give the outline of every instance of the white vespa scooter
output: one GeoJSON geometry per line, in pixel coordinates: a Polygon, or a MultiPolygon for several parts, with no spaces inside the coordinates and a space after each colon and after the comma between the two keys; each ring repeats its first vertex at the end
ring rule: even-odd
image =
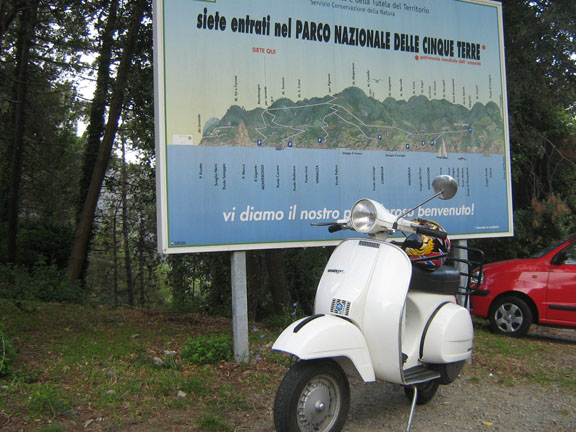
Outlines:
{"type": "MultiPolygon", "coordinates": [[[[370,238],[344,240],[335,250],[328,262],[318,286],[315,301],[315,314],[295,322],[283,331],[273,345],[273,349],[291,354],[298,359],[286,374],[277,391],[274,409],[274,423],[278,432],[340,431],[346,420],[350,399],[347,375],[358,374],[366,383],[379,380],[402,385],[412,405],[406,430],[410,429],[416,404],[424,404],[433,398],[439,385],[453,382],[471,355],[473,342],[473,326],[468,310],[457,304],[455,296],[460,286],[460,271],[453,267],[445,265],[432,272],[416,267],[402,248],[384,240],[395,231],[438,237],[446,236],[445,232],[393,215],[377,202],[363,198],[352,207],[350,219],[327,224],[331,232],[346,228],[368,234],[370,238]]],[[[457,192],[457,182],[451,177],[443,175],[433,179],[435,195],[412,209],[407,214],[434,198],[451,199],[457,192]]]]}

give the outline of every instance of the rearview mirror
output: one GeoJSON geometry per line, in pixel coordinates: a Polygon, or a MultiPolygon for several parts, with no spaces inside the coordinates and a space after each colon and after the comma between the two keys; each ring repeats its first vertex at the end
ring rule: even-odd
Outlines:
{"type": "Polygon", "coordinates": [[[435,177],[432,183],[433,190],[437,195],[440,198],[444,200],[448,200],[454,197],[457,193],[458,187],[456,180],[452,177],[448,175],[440,175],[435,177]]]}

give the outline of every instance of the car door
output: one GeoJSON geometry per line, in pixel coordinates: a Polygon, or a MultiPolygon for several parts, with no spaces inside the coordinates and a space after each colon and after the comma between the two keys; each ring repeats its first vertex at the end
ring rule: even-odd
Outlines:
{"type": "Polygon", "coordinates": [[[546,320],[548,323],[561,325],[576,325],[576,243],[572,243],[556,254],[551,263],[549,277],[547,293],[547,315],[546,320]]]}

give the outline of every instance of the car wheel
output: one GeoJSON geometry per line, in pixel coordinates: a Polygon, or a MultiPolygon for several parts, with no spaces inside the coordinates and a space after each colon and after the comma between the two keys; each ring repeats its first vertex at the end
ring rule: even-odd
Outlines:
{"type": "Polygon", "coordinates": [[[490,313],[489,318],[492,329],[497,333],[515,337],[521,337],[527,333],[533,320],[532,311],[526,302],[520,298],[512,296],[500,298],[495,300],[490,309],[490,313]]]}

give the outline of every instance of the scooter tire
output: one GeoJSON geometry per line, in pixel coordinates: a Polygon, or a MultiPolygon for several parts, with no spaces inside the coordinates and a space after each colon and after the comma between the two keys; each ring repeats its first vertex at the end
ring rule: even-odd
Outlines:
{"type": "Polygon", "coordinates": [[[277,432],[339,432],[345,424],[349,408],[350,398],[349,382],[341,367],[335,361],[328,359],[299,361],[288,371],[280,384],[276,395],[274,407],[274,424],[277,432]]]}
{"type": "MultiPolygon", "coordinates": [[[[417,384],[418,392],[416,401],[417,405],[422,405],[426,404],[432,400],[436,393],[440,384],[438,380],[433,380],[421,384],[417,384]]],[[[414,396],[414,386],[405,386],[404,389],[406,395],[410,402],[412,401],[414,396]]]]}

